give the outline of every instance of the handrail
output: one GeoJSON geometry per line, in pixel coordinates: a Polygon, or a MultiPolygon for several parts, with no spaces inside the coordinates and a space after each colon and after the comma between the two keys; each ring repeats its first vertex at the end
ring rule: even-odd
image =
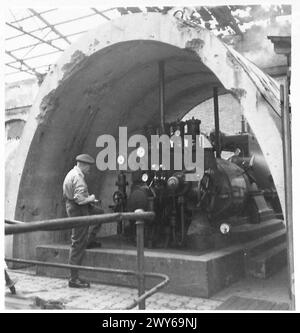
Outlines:
{"type": "MultiPolygon", "coordinates": [[[[119,274],[136,276],[138,272],[131,270],[115,269],[96,267],[83,266],[66,264],[39,261],[14,258],[5,258],[5,261],[9,262],[13,262],[21,264],[28,264],[44,266],[50,267],[65,268],[72,269],[70,268],[78,269],[86,271],[100,272],[105,273],[112,273],[119,274]]],[[[129,310],[133,308],[139,304],[169,283],[169,278],[167,275],[158,273],[150,273],[144,272],[143,276],[148,277],[160,279],[164,280],[146,292],[144,292],[141,296],[136,299],[129,305],[125,309],[129,310]]]]}
{"type": "Polygon", "coordinates": [[[73,268],[81,270],[93,271],[137,276],[138,280],[138,298],[133,301],[126,309],[131,309],[138,305],[140,309],[145,309],[145,300],[159,290],[169,283],[169,277],[164,274],[144,272],[144,221],[150,220],[154,219],[155,215],[154,212],[145,212],[140,209],[133,212],[122,213],[124,212],[97,215],[73,217],[64,218],[40,221],[24,222],[13,220],[5,219],[5,234],[8,235],[15,234],[38,231],[52,231],[56,230],[69,229],[77,226],[102,224],[117,222],[124,220],[136,221],[137,241],[137,271],[96,267],[82,266],[38,261],[32,260],[13,258],[5,258],[5,260],[9,262],[24,263],[52,267],[65,268],[73,268]],[[156,285],[145,293],[145,277],[149,277],[163,279],[163,281],[156,285]]]}
{"type": "Polygon", "coordinates": [[[99,223],[104,224],[114,222],[118,222],[124,220],[152,220],[155,216],[154,212],[128,212],[124,213],[112,213],[97,215],[84,216],[70,217],[55,219],[40,221],[23,222],[19,221],[5,219],[5,223],[10,224],[5,226],[5,235],[38,231],[46,231],[68,229],[79,226],[84,225],[95,225],[99,223]]]}

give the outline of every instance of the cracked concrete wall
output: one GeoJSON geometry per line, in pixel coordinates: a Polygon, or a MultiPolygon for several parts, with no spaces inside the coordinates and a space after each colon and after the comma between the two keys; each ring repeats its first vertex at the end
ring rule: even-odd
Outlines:
{"type": "MultiPolygon", "coordinates": [[[[146,124],[159,125],[158,72],[158,61],[165,60],[166,120],[169,121],[181,117],[198,104],[212,97],[212,88],[218,85],[220,94],[231,92],[242,106],[244,113],[260,144],[272,171],[282,204],[283,202],[282,159],[281,153],[280,122],[276,115],[279,105],[279,92],[275,83],[242,57],[225,45],[211,33],[204,29],[190,25],[171,16],[154,13],[142,13],[122,17],[107,23],[90,32],[67,50],[53,67],[43,83],[33,106],[14,160],[7,161],[6,170],[6,217],[27,221],[47,219],[65,215],[62,199],[62,183],[65,175],[73,165],[75,156],[84,151],[96,157],[99,150],[96,146],[97,137],[102,134],[117,135],[119,126],[128,126],[128,134],[139,131],[146,124]],[[270,125],[266,131],[266,123],[270,125]]],[[[42,232],[29,235],[14,236],[13,252],[15,256],[33,258],[36,244],[65,240],[67,236],[63,233],[42,232]]],[[[110,197],[114,189],[114,172],[100,172],[95,169],[88,180],[92,193],[101,195],[105,205],[111,204],[110,197]]]]}

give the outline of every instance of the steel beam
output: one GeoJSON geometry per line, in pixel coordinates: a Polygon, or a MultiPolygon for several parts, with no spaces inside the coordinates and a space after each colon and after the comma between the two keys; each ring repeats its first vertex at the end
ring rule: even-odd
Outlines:
{"type": "MultiPolygon", "coordinates": [[[[49,55],[54,54],[60,52],[60,51],[56,50],[58,51],[55,51],[44,53],[38,55],[25,58],[21,59],[20,59],[16,57],[15,58],[15,59],[19,59],[20,60],[13,61],[5,64],[5,65],[9,65],[17,62],[21,62],[24,63],[24,61],[33,59],[38,58],[49,55]]],[[[11,51],[6,51],[9,52],[11,53],[11,51]]]]}
{"type": "MultiPolygon", "coordinates": [[[[42,74],[38,72],[33,68],[29,66],[29,65],[24,62],[24,60],[20,59],[15,56],[9,51],[5,51],[7,54],[16,60],[16,62],[19,62],[26,67],[31,71],[37,76],[41,76],[42,74]]],[[[9,63],[10,64],[5,64],[9,66],[11,64],[9,63]]],[[[18,69],[17,68],[13,67],[14,69],[18,69]]],[[[20,70],[22,71],[21,68],[20,70]]],[[[13,66],[10,66],[11,67],[13,66]]]]}
{"type": "Polygon", "coordinates": [[[22,72],[27,73],[31,75],[36,76],[36,74],[34,74],[34,73],[27,70],[26,70],[19,68],[16,67],[8,64],[5,66],[7,66],[16,70],[17,70],[17,72],[7,73],[4,75],[9,75],[16,74],[20,72],[22,72]]]}
{"type": "MultiPolygon", "coordinates": [[[[94,16],[98,15],[96,14],[98,13],[94,13],[86,15],[71,19],[59,22],[55,24],[52,25],[54,26],[62,25],[64,24],[80,20],[86,18],[94,16]]],[[[41,31],[50,27],[46,26],[41,28],[40,28],[29,31],[29,33],[33,33],[39,31],[41,31]]],[[[19,37],[23,36],[23,34],[18,35],[14,36],[13,36],[6,39],[4,40],[10,40],[19,37]]]]}
{"type": "Polygon", "coordinates": [[[221,157],[220,137],[219,118],[219,113],[218,94],[218,88],[216,87],[213,88],[214,107],[214,112],[215,130],[215,141],[216,157],[219,158],[221,157]]]}
{"type": "Polygon", "coordinates": [[[56,34],[66,41],[69,45],[70,44],[72,43],[61,33],[56,29],[54,25],[50,24],[41,14],[37,12],[33,9],[29,8],[30,13],[31,12],[37,17],[45,24],[56,34]]]}
{"type": "Polygon", "coordinates": [[[59,47],[58,47],[54,45],[50,42],[42,39],[41,38],[34,35],[30,32],[25,31],[23,28],[20,28],[13,25],[7,22],[6,21],[6,25],[10,26],[10,27],[22,32],[23,34],[28,35],[31,37],[36,39],[43,43],[47,44],[54,48],[55,48],[60,51],[65,51],[59,47]]]}
{"type": "Polygon", "coordinates": [[[160,61],[159,64],[159,96],[160,114],[161,130],[163,135],[165,132],[165,65],[164,61],[160,61]]]}
{"type": "Polygon", "coordinates": [[[103,17],[108,20],[109,20],[111,19],[100,11],[95,8],[91,8],[95,13],[103,17]]]}
{"type": "MultiPolygon", "coordinates": [[[[10,22],[12,24],[24,21],[31,18],[35,16],[36,15],[30,15],[25,17],[21,19],[20,19],[10,22]]],[[[44,10],[46,11],[39,12],[39,14],[43,14],[57,10],[59,8],[53,8],[55,9],[44,10]]]]}
{"type": "Polygon", "coordinates": [[[294,277],[294,265],[293,242],[293,222],[292,191],[292,166],[291,143],[290,116],[289,108],[289,104],[288,87],[287,80],[285,80],[285,85],[281,84],[280,87],[280,95],[282,127],[283,153],[284,170],[285,196],[285,215],[287,235],[287,257],[289,276],[289,290],[291,306],[291,310],[295,310],[295,300],[294,277]]]}
{"type": "MultiPolygon", "coordinates": [[[[45,42],[39,42],[37,43],[28,45],[14,49],[8,50],[11,52],[19,51],[20,50],[29,48],[34,47],[35,47],[44,43],[45,42]]],[[[70,34],[65,35],[65,37],[70,37],[87,32],[87,30],[84,30],[82,31],[70,34]]],[[[62,39],[62,37],[59,37],[55,38],[48,40],[49,42],[53,42],[53,41],[62,39]]]]}

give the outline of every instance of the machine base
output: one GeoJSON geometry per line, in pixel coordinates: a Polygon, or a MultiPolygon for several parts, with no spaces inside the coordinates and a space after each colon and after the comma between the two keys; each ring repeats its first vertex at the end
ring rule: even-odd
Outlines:
{"type": "MultiPolygon", "coordinates": [[[[254,271],[267,269],[271,266],[271,272],[275,273],[277,266],[276,258],[272,259],[271,249],[285,242],[286,234],[283,222],[279,220],[272,220],[260,224],[260,233],[257,225],[244,225],[243,229],[238,229],[239,235],[244,234],[245,239],[236,236],[239,242],[222,248],[206,252],[200,252],[188,250],[145,249],[145,271],[167,274],[170,278],[170,283],[163,291],[180,295],[200,297],[209,297],[234,282],[239,280],[247,274],[247,267],[254,271]],[[262,269],[263,261],[260,256],[265,252],[269,253],[268,259],[264,268],[262,269]],[[259,258],[260,264],[254,265],[255,258],[259,258]]],[[[83,264],[88,266],[112,268],[130,270],[136,270],[136,249],[116,237],[102,239],[102,248],[87,250],[83,264]]],[[[67,263],[69,252],[69,245],[41,245],[36,248],[37,260],[48,262],[67,263]]],[[[114,274],[90,272],[82,272],[81,276],[95,282],[135,287],[137,286],[137,278],[114,274]]],[[[67,278],[69,274],[68,270],[40,266],[36,269],[38,275],[67,278]]],[[[146,282],[146,289],[153,287],[158,281],[147,277],[146,282]]],[[[284,259],[281,253],[278,269],[284,264],[284,259]]],[[[265,276],[269,276],[268,271],[265,276]]]]}

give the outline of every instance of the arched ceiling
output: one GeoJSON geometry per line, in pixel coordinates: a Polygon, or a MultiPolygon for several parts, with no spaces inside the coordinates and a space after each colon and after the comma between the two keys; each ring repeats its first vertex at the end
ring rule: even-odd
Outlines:
{"type": "MultiPolygon", "coordinates": [[[[165,64],[166,120],[172,120],[181,117],[196,105],[212,96],[212,88],[217,85],[220,94],[230,92],[240,103],[269,163],[281,200],[282,198],[282,157],[278,155],[278,148],[281,144],[280,132],[280,119],[277,114],[279,105],[277,87],[273,81],[238,54],[230,49],[209,31],[186,23],[168,15],[143,13],[119,18],[91,31],[75,44],[70,47],[53,67],[41,87],[26,124],[16,155],[19,159],[8,161],[6,169],[11,173],[6,178],[7,217],[30,221],[34,219],[58,217],[62,213],[61,186],[65,175],[72,166],[76,155],[84,151],[96,157],[99,150],[96,146],[97,137],[102,134],[111,134],[117,136],[119,126],[127,126],[129,134],[143,128],[148,123],[159,125],[159,88],[158,62],[163,60],[165,64]],[[265,126],[266,121],[270,125],[267,132],[265,126]],[[274,141],[278,146],[274,150],[274,141]]],[[[103,194],[104,173],[95,170],[92,176],[91,190],[103,194]]],[[[106,195],[111,195],[113,181],[106,195]]]]}

